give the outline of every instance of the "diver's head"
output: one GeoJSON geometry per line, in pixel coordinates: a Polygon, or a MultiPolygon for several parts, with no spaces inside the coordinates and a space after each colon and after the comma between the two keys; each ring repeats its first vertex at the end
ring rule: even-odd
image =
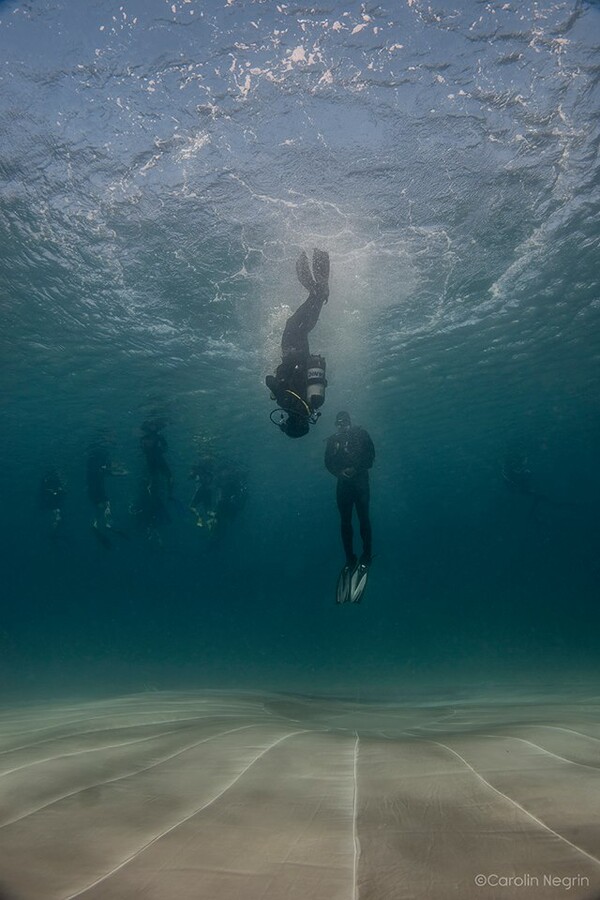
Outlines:
{"type": "Polygon", "coordinates": [[[309,430],[309,423],[306,417],[290,414],[286,421],[280,424],[280,428],[289,438],[298,438],[307,434],[309,430]]]}
{"type": "Polygon", "coordinates": [[[146,419],[141,426],[141,431],[146,434],[156,434],[165,428],[168,423],[167,419],[163,416],[151,416],[146,418],[146,419]]]}
{"type": "Polygon", "coordinates": [[[338,429],[346,429],[351,427],[351,419],[349,413],[346,411],[339,411],[336,416],[335,424],[338,429]]]}

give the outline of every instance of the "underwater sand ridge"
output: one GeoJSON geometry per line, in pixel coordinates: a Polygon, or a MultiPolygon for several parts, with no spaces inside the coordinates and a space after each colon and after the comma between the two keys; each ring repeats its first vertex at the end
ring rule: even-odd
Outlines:
{"type": "Polygon", "coordinates": [[[549,694],[492,700],[380,703],[254,692],[200,691],[152,693],[110,700],[42,705],[0,711],[0,899],[5,900],[125,900],[133,897],[274,900],[447,900],[452,896],[475,900],[521,895],[538,900],[562,897],[596,900],[600,897],[600,701],[549,694]]]}

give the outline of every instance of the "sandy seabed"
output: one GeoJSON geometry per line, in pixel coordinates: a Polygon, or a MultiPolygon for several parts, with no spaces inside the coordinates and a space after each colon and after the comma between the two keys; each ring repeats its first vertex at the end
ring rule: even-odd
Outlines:
{"type": "Polygon", "coordinates": [[[122,898],[236,900],[489,900],[499,898],[598,900],[600,889],[600,696],[555,692],[456,700],[425,698],[403,704],[351,701],[265,692],[156,692],[105,700],[6,707],[0,711],[0,900],[114,900],[122,898]]]}

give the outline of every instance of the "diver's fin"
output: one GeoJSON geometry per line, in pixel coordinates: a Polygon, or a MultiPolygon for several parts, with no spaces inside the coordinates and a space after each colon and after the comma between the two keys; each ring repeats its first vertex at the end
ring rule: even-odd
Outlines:
{"type": "Polygon", "coordinates": [[[311,293],[315,290],[316,285],[312,275],[307,255],[303,250],[296,263],[296,271],[298,279],[302,286],[311,293]]]}
{"type": "Polygon", "coordinates": [[[325,251],[315,248],[313,251],[313,257],[312,264],[314,280],[318,286],[328,286],[330,270],[330,265],[329,254],[325,251]]]}
{"type": "Polygon", "coordinates": [[[350,597],[350,589],[352,572],[354,567],[346,564],[342,569],[338,578],[336,590],[336,604],[342,604],[349,601],[350,597]]]}
{"type": "Polygon", "coordinates": [[[350,582],[349,601],[353,603],[359,603],[361,600],[367,585],[369,566],[363,562],[359,562],[352,572],[350,582]]]}

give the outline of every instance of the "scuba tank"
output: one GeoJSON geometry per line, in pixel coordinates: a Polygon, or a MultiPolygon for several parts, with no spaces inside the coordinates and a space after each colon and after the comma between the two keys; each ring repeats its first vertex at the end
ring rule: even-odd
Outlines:
{"type": "Polygon", "coordinates": [[[325,389],[327,385],[327,381],[325,376],[326,370],[326,363],[324,357],[317,355],[312,355],[308,357],[307,368],[307,391],[306,395],[308,404],[311,409],[317,409],[324,403],[325,397],[325,389]]]}

